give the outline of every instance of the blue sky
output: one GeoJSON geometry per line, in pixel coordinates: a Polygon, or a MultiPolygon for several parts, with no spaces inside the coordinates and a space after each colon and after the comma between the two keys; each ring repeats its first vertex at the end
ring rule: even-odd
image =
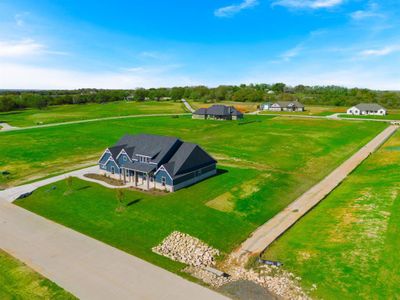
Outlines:
{"type": "Polygon", "coordinates": [[[382,89],[400,89],[400,6],[397,0],[374,1],[366,0],[238,0],[100,1],[46,0],[24,1],[0,1],[0,88],[125,88],[204,84],[210,86],[225,84],[284,82],[288,84],[331,85],[355,86],[382,89]]]}

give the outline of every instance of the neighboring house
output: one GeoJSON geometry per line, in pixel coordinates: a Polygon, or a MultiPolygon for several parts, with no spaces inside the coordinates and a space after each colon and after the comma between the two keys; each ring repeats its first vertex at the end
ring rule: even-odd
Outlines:
{"type": "Polygon", "coordinates": [[[122,180],[131,185],[145,190],[154,189],[166,190],[171,192],[195,183],[216,174],[216,165],[217,161],[214,159],[198,145],[181,141],[180,139],[173,137],[144,134],[137,135],[125,135],[113,146],[106,149],[102,155],[98,163],[100,168],[104,174],[113,178],[122,180]]]}
{"type": "Polygon", "coordinates": [[[347,114],[352,115],[385,115],[387,114],[387,110],[385,108],[378,104],[374,103],[361,103],[357,105],[352,107],[347,110],[347,114]]]}
{"type": "Polygon", "coordinates": [[[192,113],[192,118],[197,119],[204,119],[225,120],[235,120],[242,119],[243,117],[243,113],[242,113],[232,106],[218,105],[214,105],[208,108],[201,108],[192,113]]]}
{"type": "Polygon", "coordinates": [[[276,102],[269,102],[261,104],[260,107],[261,110],[278,111],[304,111],[304,105],[301,103],[297,101],[280,101],[276,102]]]}

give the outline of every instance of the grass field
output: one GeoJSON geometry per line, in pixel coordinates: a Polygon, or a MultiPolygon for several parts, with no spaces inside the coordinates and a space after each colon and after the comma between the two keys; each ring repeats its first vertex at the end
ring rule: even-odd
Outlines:
{"type": "Polygon", "coordinates": [[[400,244],[400,132],[397,132],[379,151],[373,154],[330,195],[311,212],[302,219],[275,243],[269,249],[264,255],[267,259],[279,260],[284,263],[285,267],[302,278],[303,285],[308,288],[313,284],[317,284],[317,288],[312,295],[317,298],[328,299],[400,299],[400,264],[397,255],[400,244]]]}
{"type": "Polygon", "coordinates": [[[40,275],[19,261],[9,255],[0,249],[0,299],[5,300],[19,299],[24,300],[56,299],[64,300],[71,299],[77,299],[55,284],[40,275]]]}
{"type": "Polygon", "coordinates": [[[149,117],[137,119],[120,119],[78,124],[70,124],[54,127],[29,129],[21,131],[0,132],[0,171],[9,171],[10,175],[0,175],[0,188],[13,185],[73,169],[96,162],[106,147],[112,145],[125,133],[151,133],[178,136],[188,141],[197,142],[214,155],[221,163],[248,166],[288,172],[299,172],[305,175],[295,181],[308,183],[315,178],[308,178],[310,170],[319,177],[326,169],[332,168],[366,142],[387,125],[363,122],[340,122],[324,120],[300,120],[262,116],[247,116],[244,122],[229,122],[193,120],[189,117],[174,118],[170,117],[149,117]],[[325,168],[312,168],[322,162],[327,164],[325,168]],[[304,138],[309,142],[304,144],[304,138]]]}
{"type": "Polygon", "coordinates": [[[288,114],[318,116],[326,116],[331,115],[337,113],[342,113],[346,112],[347,108],[346,107],[328,106],[310,106],[306,105],[305,108],[306,110],[303,112],[289,112],[281,111],[283,112],[263,111],[259,112],[262,114],[284,114],[282,115],[288,114]]]}
{"type": "Polygon", "coordinates": [[[219,160],[220,174],[193,186],[171,194],[155,195],[134,191],[127,191],[125,197],[125,212],[119,213],[115,212],[116,204],[115,191],[75,179],[73,194],[65,193],[65,182],[55,183],[56,189],[43,187],[27,198],[15,203],[38,214],[96,238],[177,273],[182,266],[152,253],[150,249],[158,243],[173,230],[179,230],[194,235],[226,253],[230,251],[258,226],[276,214],[302,193],[328,173],[385,127],[385,124],[361,122],[340,122],[324,120],[304,120],[262,116],[248,116],[245,122],[230,122],[193,120],[188,117],[175,118],[167,117],[157,118],[157,122],[149,118],[107,121],[96,124],[78,124],[24,131],[22,139],[21,132],[6,133],[9,140],[14,140],[16,144],[8,142],[9,148],[0,145],[1,150],[5,150],[4,161],[12,162],[11,156],[19,161],[20,165],[31,167],[25,172],[16,174],[13,180],[26,178],[27,174],[49,172],[55,162],[67,161],[72,166],[84,152],[96,160],[107,145],[111,144],[126,132],[134,133],[141,132],[176,135],[185,140],[198,143],[219,160]],[[30,149],[25,153],[14,154],[15,149],[30,149]],[[19,144],[20,139],[26,144],[19,144]]]}
{"type": "Polygon", "coordinates": [[[99,118],[106,117],[144,114],[163,113],[180,113],[187,112],[181,102],[163,101],[158,102],[154,101],[138,102],[132,102],[120,101],[101,104],[96,104],[96,103],[68,105],[52,106],[41,110],[37,109],[28,109],[10,112],[0,113],[0,122],[6,122],[13,126],[20,127],[34,126],[41,124],[46,124],[99,118]]]}

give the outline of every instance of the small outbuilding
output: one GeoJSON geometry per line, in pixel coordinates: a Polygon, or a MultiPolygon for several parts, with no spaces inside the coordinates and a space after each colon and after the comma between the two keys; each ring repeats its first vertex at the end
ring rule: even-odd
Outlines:
{"type": "Polygon", "coordinates": [[[383,107],[380,105],[376,103],[361,103],[348,109],[347,112],[348,115],[385,115],[387,114],[387,110],[383,107]]]}
{"type": "Polygon", "coordinates": [[[243,114],[234,107],[233,106],[217,105],[212,105],[211,107],[207,108],[201,108],[192,113],[192,118],[195,119],[202,119],[223,120],[236,120],[241,119],[243,118],[243,114]]]}

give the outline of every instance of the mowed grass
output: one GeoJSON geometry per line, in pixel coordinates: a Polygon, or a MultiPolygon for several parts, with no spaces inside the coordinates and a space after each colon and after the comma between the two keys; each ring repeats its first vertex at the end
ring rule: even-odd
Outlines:
{"type": "Polygon", "coordinates": [[[56,299],[64,300],[71,299],[76,299],[76,298],[55,284],[34,271],[24,264],[6,253],[0,249],[0,299],[5,300],[19,299],[23,300],[56,299]]]}
{"type": "Polygon", "coordinates": [[[280,112],[268,111],[262,111],[259,113],[264,114],[283,114],[281,115],[290,114],[300,115],[321,116],[328,116],[337,113],[345,113],[347,109],[346,107],[330,106],[319,106],[305,105],[305,111],[301,112],[290,112],[284,111],[280,112]]]}
{"type": "MultiPolygon", "coordinates": [[[[219,249],[225,254],[230,252],[255,229],[281,210],[384,128],[384,124],[361,122],[342,122],[322,120],[301,120],[260,116],[246,117],[245,122],[232,122],[193,120],[187,117],[176,118],[164,117],[155,119],[149,118],[100,122],[96,124],[82,124],[25,131],[23,140],[19,135],[23,132],[10,132],[6,135],[17,143],[12,147],[29,148],[29,152],[16,154],[5,146],[7,161],[13,161],[10,156],[18,160],[36,160],[37,168],[42,173],[48,172],[55,162],[68,162],[72,166],[82,153],[88,153],[97,159],[107,145],[114,143],[123,133],[137,133],[144,132],[179,136],[184,140],[198,143],[219,160],[219,175],[174,193],[157,195],[135,191],[126,191],[123,212],[117,213],[116,191],[98,185],[75,179],[72,193],[68,193],[64,181],[37,190],[29,197],[15,203],[49,219],[53,220],[175,272],[179,272],[182,265],[152,253],[151,249],[174,230],[183,231],[199,238],[219,249]],[[23,147],[16,142],[20,140],[30,141],[23,147]],[[40,143],[29,144],[39,139],[40,143]]],[[[34,173],[36,169],[32,168],[18,176],[34,173]]],[[[24,161],[21,165],[27,166],[31,165],[24,161]]]]}
{"type": "Polygon", "coordinates": [[[37,109],[28,109],[16,111],[0,113],[0,123],[5,122],[17,127],[22,127],[65,122],[108,117],[160,113],[182,113],[187,112],[181,102],[165,101],[127,102],[129,101],[119,101],[110,103],[98,104],[94,103],[69,105],[51,106],[41,110],[37,109]]]}
{"type": "Polygon", "coordinates": [[[364,122],[341,122],[325,120],[301,120],[260,116],[246,116],[245,122],[227,122],[203,120],[193,120],[189,117],[148,117],[133,119],[122,119],[30,129],[20,131],[0,132],[0,171],[8,171],[11,175],[0,175],[0,187],[5,187],[63,172],[96,162],[105,148],[113,144],[124,134],[148,133],[177,136],[187,141],[198,143],[212,154],[222,163],[269,170],[277,170],[280,177],[298,172],[299,177],[293,176],[297,183],[309,183],[320,177],[368,141],[387,125],[364,122]]]}
{"type": "Polygon", "coordinates": [[[305,288],[310,288],[312,284],[316,284],[317,288],[312,294],[315,298],[330,299],[400,299],[400,262],[397,255],[400,243],[400,132],[398,132],[375,153],[374,153],[331,194],[320,204],[273,244],[264,255],[265,258],[282,261],[285,267],[296,275],[302,277],[302,282],[305,288]]]}

